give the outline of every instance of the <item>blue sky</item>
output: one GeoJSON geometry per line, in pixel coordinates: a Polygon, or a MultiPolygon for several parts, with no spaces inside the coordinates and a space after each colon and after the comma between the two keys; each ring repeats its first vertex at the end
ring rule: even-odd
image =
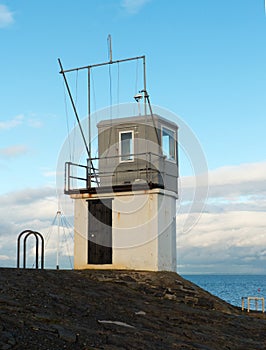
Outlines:
{"type": "MultiPolygon", "coordinates": [[[[265,156],[266,102],[266,20],[263,0],[101,0],[53,1],[14,0],[0,2],[0,40],[1,44],[0,69],[0,160],[1,172],[0,195],[1,204],[0,249],[0,266],[14,265],[14,249],[16,236],[22,229],[32,227],[47,232],[57,209],[57,200],[55,190],[55,176],[58,154],[67,135],[64,89],[57,60],[60,56],[65,69],[108,60],[107,35],[112,34],[113,59],[145,55],[147,60],[147,87],[153,104],[167,108],[184,120],[197,137],[205,154],[209,170],[209,199],[197,225],[189,233],[178,235],[179,271],[183,273],[235,272],[240,273],[266,273],[265,265],[266,259],[264,227],[266,223],[266,161],[265,156]],[[243,225],[243,218],[248,221],[243,225]]],[[[182,193],[184,203],[190,200],[192,176],[184,158],[180,166],[182,193]]],[[[97,94],[97,110],[109,104],[108,94],[97,94]]],[[[77,97],[82,105],[82,76],[80,76],[77,97]]],[[[135,85],[134,73],[129,84],[133,94],[135,85]]],[[[130,98],[121,94],[121,102],[131,102],[130,98]]],[[[108,88],[106,77],[100,82],[108,88]]],[[[71,81],[74,92],[76,76],[71,81]]],[[[184,209],[178,217],[187,215],[184,209]]]]}

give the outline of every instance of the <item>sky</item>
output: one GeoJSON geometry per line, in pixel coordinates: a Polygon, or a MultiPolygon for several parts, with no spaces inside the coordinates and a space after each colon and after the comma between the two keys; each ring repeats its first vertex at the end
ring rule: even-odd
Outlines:
{"type": "MultiPolygon", "coordinates": [[[[266,274],[266,117],[266,27],[265,4],[263,0],[80,0],[52,1],[0,0],[0,164],[1,170],[0,193],[0,266],[16,266],[16,240],[19,233],[27,228],[42,232],[47,239],[46,254],[46,266],[54,268],[56,256],[56,236],[52,225],[58,209],[65,203],[72,204],[62,195],[58,196],[56,181],[57,165],[61,150],[71,128],[75,126],[75,120],[68,101],[57,59],[60,58],[65,69],[108,61],[109,57],[107,37],[111,33],[113,60],[145,55],[147,66],[147,88],[152,104],[170,110],[182,124],[178,132],[184,144],[180,144],[180,196],[177,213],[177,236],[178,274],[209,273],[266,274]],[[208,190],[208,199],[203,195],[198,206],[194,206],[197,155],[206,162],[205,186],[208,190]],[[196,141],[189,149],[184,128],[188,130],[196,141]],[[184,229],[184,223],[192,216],[196,219],[189,229],[184,229]]],[[[118,70],[112,67],[112,88],[110,92],[110,71],[94,72],[92,107],[95,112],[111,104],[133,102],[133,97],[141,83],[141,66],[134,63],[118,70]]],[[[82,118],[86,115],[85,97],[86,89],[84,76],[80,73],[69,75],[69,82],[82,118]]],[[[60,254],[62,265],[67,264],[66,254],[71,247],[70,241],[68,246],[62,243],[60,254]]],[[[65,242],[69,240],[68,233],[60,234],[65,242]]]]}

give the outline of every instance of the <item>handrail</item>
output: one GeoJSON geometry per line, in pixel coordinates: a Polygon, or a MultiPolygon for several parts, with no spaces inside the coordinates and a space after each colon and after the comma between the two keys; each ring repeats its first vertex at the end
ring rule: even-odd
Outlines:
{"type": "Polygon", "coordinates": [[[44,239],[42,234],[36,231],[30,230],[23,230],[19,235],[17,239],[17,268],[20,268],[20,242],[23,236],[24,236],[23,241],[23,268],[26,268],[26,244],[27,240],[30,235],[34,235],[36,240],[36,254],[35,258],[36,260],[36,264],[35,268],[38,269],[39,265],[38,266],[39,256],[39,238],[41,241],[41,269],[45,268],[44,267],[44,239]]]}
{"type": "MultiPolygon", "coordinates": [[[[90,166],[71,162],[65,162],[65,194],[73,190],[94,188],[95,178],[97,178],[97,186],[99,187],[106,186],[106,182],[110,181],[114,181],[116,185],[121,185],[121,180],[119,183],[119,176],[125,176],[122,174],[136,172],[137,176],[148,183],[152,182],[152,178],[156,173],[159,176],[163,176],[165,172],[165,164],[166,156],[152,152],[142,152],[127,155],[134,156],[135,161],[129,163],[129,168],[125,167],[126,162],[118,162],[117,165],[121,165],[121,169],[116,168],[115,172],[109,170],[104,167],[100,169],[95,168],[95,173],[90,173],[90,166]],[[154,157],[158,160],[162,160],[163,164],[162,168],[158,169],[153,165],[154,157]],[[86,170],[86,174],[77,174],[79,168],[86,170]],[[141,160],[147,164],[142,166],[144,167],[139,168],[141,160]],[[77,186],[78,181],[84,183],[84,186],[77,186]],[[70,180],[75,180],[76,183],[73,187],[73,182],[70,180]],[[147,157],[145,160],[143,156],[147,157]],[[74,173],[75,170],[76,176],[74,173]],[[76,170],[72,169],[76,168],[76,170]]],[[[113,166],[113,159],[119,159],[122,155],[110,155],[108,156],[97,157],[89,159],[89,161],[107,161],[109,160],[113,166]]],[[[108,186],[113,185],[111,182],[108,186]]]]}
{"type": "Polygon", "coordinates": [[[250,301],[253,300],[255,301],[255,308],[257,312],[258,310],[258,301],[261,301],[262,313],[264,313],[265,305],[265,301],[264,297],[250,296],[246,297],[242,297],[241,300],[241,308],[243,312],[245,308],[245,298],[247,301],[247,312],[250,312],[250,301]]]}
{"type": "MultiPolygon", "coordinates": [[[[165,155],[152,152],[142,152],[140,153],[130,153],[125,155],[129,156],[133,156],[137,157],[135,156],[148,155],[146,154],[150,155],[153,155],[158,157],[161,158],[165,159],[166,157],[165,155]]],[[[120,154],[118,155],[108,156],[102,157],[104,156],[100,157],[96,157],[90,159],[92,160],[99,160],[113,158],[119,158],[123,155],[120,154]]],[[[82,167],[87,167],[83,165],[82,165],[82,167]]]]}

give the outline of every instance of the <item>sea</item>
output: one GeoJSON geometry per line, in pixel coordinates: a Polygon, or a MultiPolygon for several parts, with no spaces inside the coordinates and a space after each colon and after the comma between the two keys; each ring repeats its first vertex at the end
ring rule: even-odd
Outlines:
{"type": "MultiPolygon", "coordinates": [[[[182,275],[182,277],[190,281],[214,295],[235,306],[241,307],[241,303],[242,297],[264,297],[266,302],[266,275],[182,275]]],[[[255,311],[255,302],[251,301],[250,309],[255,311]]],[[[260,300],[258,303],[258,310],[262,310],[262,304],[260,300]]],[[[245,299],[245,308],[248,302],[245,299]]]]}

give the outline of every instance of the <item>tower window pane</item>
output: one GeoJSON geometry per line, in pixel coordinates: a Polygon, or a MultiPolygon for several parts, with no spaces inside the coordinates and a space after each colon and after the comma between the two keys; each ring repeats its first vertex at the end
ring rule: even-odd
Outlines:
{"type": "Polygon", "coordinates": [[[167,158],[167,159],[175,161],[176,159],[176,144],[175,133],[174,131],[163,127],[162,130],[162,147],[163,153],[167,158]]]}
{"type": "Polygon", "coordinates": [[[123,131],[125,132],[120,132],[120,143],[119,141],[120,149],[120,160],[123,161],[132,161],[134,160],[133,153],[134,152],[133,147],[133,131],[123,131]]]}

